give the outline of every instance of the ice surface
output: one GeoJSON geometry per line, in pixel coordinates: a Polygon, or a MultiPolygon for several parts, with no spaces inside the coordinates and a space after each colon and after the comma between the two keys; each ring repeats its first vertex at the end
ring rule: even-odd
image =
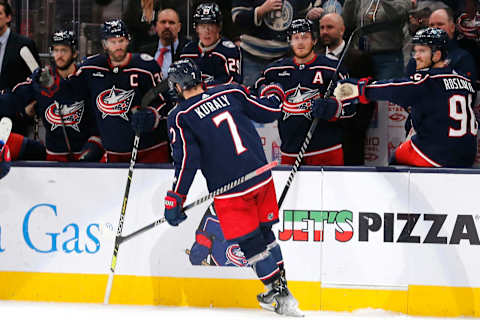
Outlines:
{"type": "MultiPolygon", "coordinates": [[[[173,307],[155,306],[108,305],[96,304],[52,303],[34,302],[0,301],[0,315],[1,319],[15,320],[24,319],[36,320],[40,319],[91,320],[103,319],[126,320],[166,320],[170,319],[179,320],[224,320],[247,319],[251,320],[276,319],[296,319],[277,315],[273,313],[259,309],[234,309],[212,308],[173,307]]],[[[417,317],[380,310],[364,309],[351,312],[329,312],[307,311],[304,319],[339,320],[375,320],[379,319],[398,320],[425,320],[456,319],[454,318],[417,317]]],[[[475,319],[473,318],[460,318],[464,319],[475,319]]]]}

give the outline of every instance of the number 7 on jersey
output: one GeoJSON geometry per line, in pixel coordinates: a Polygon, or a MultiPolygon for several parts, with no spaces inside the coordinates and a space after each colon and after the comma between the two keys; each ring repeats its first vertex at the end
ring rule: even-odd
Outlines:
{"type": "Polygon", "coordinates": [[[212,120],[216,126],[218,128],[223,121],[226,121],[230,131],[236,151],[237,155],[239,155],[247,150],[247,149],[243,144],[242,140],[239,134],[237,126],[231,114],[227,111],[225,111],[216,116],[212,118],[212,120]]]}

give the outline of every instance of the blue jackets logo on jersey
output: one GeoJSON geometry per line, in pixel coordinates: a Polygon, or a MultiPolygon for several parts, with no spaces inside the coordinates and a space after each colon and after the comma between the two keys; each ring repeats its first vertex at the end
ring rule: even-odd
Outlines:
{"type": "Polygon", "coordinates": [[[128,121],[127,114],[131,106],[133,99],[135,93],[134,90],[128,90],[118,89],[114,86],[110,89],[104,90],[98,95],[96,99],[97,107],[102,114],[102,118],[104,119],[108,116],[119,116],[128,121]]]}
{"type": "Polygon", "coordinates": [[[76,102],[69,105],[64,104],[60,104],[55,100],[45,111],[45,117],[48,122],[52,125],[51,131],[55,130],[57,127],[62,125],[62,116],[63,118],[63,125],[71,127],[78,132],[81,132],[78,126],[81,121],[83,115],[84,109],[84,100],[76,102]]]}
{"type": "Polygon", "coordinates": [[[311,120],[311,113],[312,99],[322,96],[318,89],[312,89],[303,87],[299,84],[296,88],[293,88],[285,92],[286,97],[283,108],[284,116],[284,120],[293,115],[302,115],[311,120]]]}
{"type": "Polygon", "coordinates": [[[226,256],[228,260],[226,261],[225,265],[229,265],[232,264],[239,267],[243,267],[247,265],[248,262],[240,248],[241,247],[237,244],[231,244],[226,250],[226,256]]]}

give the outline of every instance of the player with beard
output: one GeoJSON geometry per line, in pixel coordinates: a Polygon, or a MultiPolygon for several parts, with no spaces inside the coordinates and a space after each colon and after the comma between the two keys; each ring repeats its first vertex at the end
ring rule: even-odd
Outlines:
{"type": "Polygon", "coordinates": [[[473,96],[476,92],[470,79],[456,72],[447,62],[449,37],[446,31],[436,28],[427,28],[417,32],[412,39],[413,49],[412,55],[416,63],[417,72],[409,78],[394,79],[377,81],[370,83],[370,78],[358,79],[348,79],[341,81],[334,91],[335,96],[342,99],[358,99],[362,104],[371,101],[386,100],[410,109],[415,134],[396,149],[390,161],[391,164],[397,164],[422,167],[471,167],[474,162],[477,149],[477,137],[478,125],[472,107],[473,96]]]}
{"type": "Polygon", "coordinates": [[[180,58],[190,58],[194,60],[202,72],[202,76],[207,88],[222,84],[234,82],[238,83],[242,83],[243,79],[241,73],[241,56],[240,49],[232,42],[225,38],[221,37],[223,18],[217,3],[203,3],[198,5],[193,17],[194,23],[194,28],[199,39],[188,43],[182,51],[180,58]]]}
{"type": "MultiPolygon", "coordinates": [[[[13,112],[23,112],[30,116],[36,114],[40,116],[46,131],[45,137],[46,151],[46,160],[53,161],[73,161],[77,160],[88,161],[98,161],[102,156],[104,152],[95,122],[83,97],[78,95],[69,95],[62,91],[49,96],[40,94],[31,80],[28,79],[15,87],[11,93],[0,96],[0,100],[4,106],[13,112]]],[[[72,31],[62,30],[52,34],[50,41],[50,50],[53,62],[53,81],[58,83],[61,79],[65,79],[76,71],[75,62],[78,56],[75,37],[72,31]]],[[[21,148],[24,138],[13,133],[8,141],[14,159],[21,158],[21,148]]]]}
{"type": "MultiPolygon", "coordinates": [[[[154,107],[139,109],[140,101],[147,91],[156,85],[161,79],[161,71],[159,66],[149,54],[133,54],[127,51],[130,37],[124,21],[118,20],[105,21],[102,27],[102,42],[105,52],[88,58],[79,66],[77,72],[59,84],[54,82],[51,86],[46,86],[41,90],[42,94],[50,95],[57,91],[69,94],[76,92],[83,96],[88,97],[92,112],[94,113],[105,151],[103,162],[126,162],[130,161],[135,129],[141,134],[137,162],[169,162],[169,154],[165,120],[160,116],[159,112],[165,105],[160,98],[154,101],[154,107]],[[138,112],[131,111],[138,108],[138,112]]],[[[35,77],[34,81],[40,83],[40,77],[35,77]]]]}
{"type": "MultiPolygon", "coordinates": [[[[255,83],[255,88],[259,88],[263,85],[273,83],[279,83],[283,86],[285,93],[285,99],[282,111],[283,115],[278,121],[278,127],[281,141],[282,164],[293,164],[302,145],[312,122],[312,117],[317,117],[317,111],[312,109],[316,98],[322,98],[335,72],[336,62],[321,55],[317,55],[313,50],[317,41],[314,34],[312,21],[304,19],[298,19],[293,21],[288,31],[289,43],[294,55],[277,61],[266,67],[261,76],[255,83]]],[[[340,102],[338,102],[338,111],[322,115],[303,158],[303,163],[309,165],[343,165],[342,136],[342,129],[336,120],[354,115],[346,112],[347,107],[343,112],[340,102]]],[[[340,73],[340,78],[344,78],[344,74],[340,73]]]]}

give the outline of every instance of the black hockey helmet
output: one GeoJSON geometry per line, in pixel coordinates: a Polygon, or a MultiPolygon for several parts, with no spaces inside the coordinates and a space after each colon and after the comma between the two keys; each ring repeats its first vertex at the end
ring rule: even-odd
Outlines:
{"type": "Polygon", "coordinates": [[[439,49],[442,53],[442,59],[445,59],[447,55],[448,35],[444,30],[437,28],[432,28],[430,27],[425,29],[420,30],[413,36],[412,41],[412,45],[423,45],[428,46],[432,49],[432,53],[439,49]]]}
{"type": "Polygon", "coordinates": [[[60,30],[53,33],[50,40],[50,49],[52,50],[55,45],[66,45],[71,47],[72,51],[76,51],[77,47],[77,43],[76,38],[73,32],[74,31],[66,30],[60,30]]]}
{"type": "Polygon", "coordinates": [[[290,26],[287,31],[288,41],[290,41],[293,34],[310,32],[314,40],[316,37],[314,30],[314,25],[312,21],[308,19],[295,19],[297,20],[293,20],[290,26]]]}
{"type": "Polygon", "coordinates": [[[188,58],[176,61],[169,67],[168,72],[168,80],[170,85],[175,88],[175,84],[177,84],[184,90],[189,89],[197,85],[202,83],[202,75],[200,70],[193,60],[188,58]]]}
{"type": "Polygon", "coordinates": [[[202,3],[198,5],[193,16],[193,26],[195,29],[198,24],[203,24],[210,23],[222,26],[223,18],[222,14],[219,7],[217,3],[212,2],[210,3],[202,3]]]}
{"type": "Polygon", "coordinates": [[[130,40],[130,36],[126,25],[122,20],[118,19],[112,19],[114,20],[109,20],[104,22],[102,26],[102,40],[106,40],[113,37],[125,37],[129,40],[130,40]]]}

